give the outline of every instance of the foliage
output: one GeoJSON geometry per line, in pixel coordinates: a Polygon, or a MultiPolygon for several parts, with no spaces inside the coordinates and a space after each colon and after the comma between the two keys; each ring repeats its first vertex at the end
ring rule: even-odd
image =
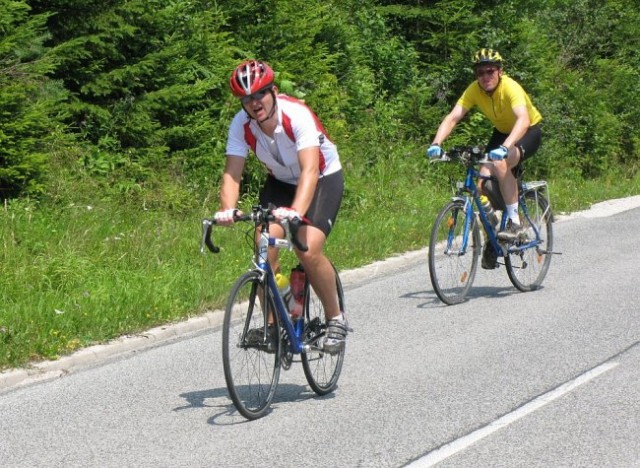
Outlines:
{"type": "Polygon", "coordinates": [[[555,54],[555,63],[549,65],[550,73],[547,80],[539,84],[538,88],[553,112],[549,114],[550,123],[547,127],[559,130],[552,136],[557,159],[561,159],[564,167],[578,170],[577,175],[582,178],[601,177],[611,173],[629,176],[636,173],[640,164],[639,129],[637,125],[639,116],[640,42],[636,30],[640,22],[640,14],[623,1],[581,0],[576,2],[559,0],[548,2],[548,8],[536,14],[538,30],[554,46],[547,49],[555,54]]]}
{"type": "MultiPolygon", "coordinates": [[[[73,2],[61,0],[54,3],[58,14],[51,17],[50,26],[60,63],[52,77],[61,80],[72,95],[65,107],[68,114],[67,124],[88,144],[88,150],[82,161],[86,169],[98,177],[125,178],[132,184],[141,184],[160,173],[177,170],[179,174],[190,174],[190,183],[199,188],[216,182],[223,160],[211,158],[220,148],[226,125],[220,118],[228,115],[226,77],[232,64],[228,35],[221,30],[225,15],[210,2],[184,1],[169,2],[151,1],[73,2]]],[[[40,9],[51,8],[51,2],[41,2],[40,9]]]]}
{"type": "Polygon", "coordinates": [[[36,195],[45,191],[44,180],[48,153],[62,138],[57,107],[66,94],[60,83],[45,79],[45,74],[54,68],[54,64],[44,43],[49,36],[45,27],[47,15],[31,15],[26,1],[3,1],[0,13],[0,199],[23,195],[36,195]]]}
{"type": "MultiPolygon", "coordinates": [[[[0,367],[34,358],[54,357],[84,345],[198,312],[219,304],[241,263],[238,232],[226,234],[227,250],[216,262],[196,260],[199,219],[216,209],[228,124],[241,106],[228,92],[228,77],[238,61],[250,57],[266,60],[274,67],[279,90],[307,101],[339,147],[347,184],[340,216],[328,247],[343,268],[423,245],[429,221],[459,175],[450,167],[433,168],[425,162],[424,151],[441,121],[473,77],[468,59],[481,46],[497,48],[506,59],[506,71],[524,86],[543,115],[543,146],[526,165],[528,176],[550,180],[557,208],[577,209],[602,197],[638,194],[640,163],[640,12],[623,0],[297,0],[0,0],[0,197],[6,201],[0,219],[2,250],[0,295],[6,307],[0,313],[0,367]]],[[[484,116],[472,111],[446,142],[450,145],[484,142],[492,130],[484,116]]],[[[264,176],[263,167],[251,157],[243,181],[243,205],[251,205],[264,176]]]]}
{"type": "MultiPolygon", "coordinates": [[[[8,194],[44,192],[44,173],[53,143],[78,156],[75,170],[101,181],[103,192],[118,199],[139,204],[142,192],[168,186],[201,196],[216,186],[223,163],[226,129],[231,116],[240,109],[227,90],[228,75],[240,58],[255,57],[269,61],[275,69],[280,90],[306,100],[323,121],[333,139],[359,162],[361,151],[349,151],[355,132],[376,133],[382,124],[369,114],[394,115],[386,136],[393,141],[410,140],[423,145],[472,78],[468,61],[472,51],[484,45],[498,48],[506,59],[507,71],[528,89],[545,118],[545,130],[562,128],[562,132],[546,133],[538,167],[543,173],[579,168],[579,178],[606,174],[613,158],[631,175],[638,169],[638,72],[639,52],[637,31],[640,15],[622,0],[546,0],[535,5],[523,0],[496,1],[346,0],[339,2],[296,0],[237,1],[185,0],[108,0],[37,0],[30,2],[8,2],[2,17],[4,56],[2,100],[3,160],[3,189],[8,194]],[[22,70],[19,81],[11,78],[17,66],[22,70]],[[554,162],[544,152],[561,152],[554,162]],[[67,148],[76,138],[77,149],[67,148]]],[[[452,141],[478,139],[488,131],[481,121],[471,117],[454,133],[452,141]]],[[[261,166],[250,163],[245,188],[254,192],[263,176],[261,166]]],[[[368,168],[373,152],[368,151],[361,161],[368,168]]]]}

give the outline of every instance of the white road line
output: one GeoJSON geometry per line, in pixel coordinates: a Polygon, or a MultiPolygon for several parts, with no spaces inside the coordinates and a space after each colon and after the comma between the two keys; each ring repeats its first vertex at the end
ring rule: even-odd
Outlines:
{"type": "Polygon", "coordinates": [[[577,387],[593,379],[617,366],[618,362],[612,362],[603,364],[590,370],[570,381],[536,398],[525,405],[505,415],[485,426],[447,444],[429,453],[406,466],[412,468],[423,468],[430,467],[451,456],[465,449],[480,440],[518,420],[566,394],[570,392],[577,387]]]}

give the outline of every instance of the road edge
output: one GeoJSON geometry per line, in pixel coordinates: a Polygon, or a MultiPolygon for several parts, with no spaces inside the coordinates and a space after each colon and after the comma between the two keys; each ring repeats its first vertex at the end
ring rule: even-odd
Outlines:
{"type": "MultiPolygon", "coordinates": [[[[27,367],[0,372],[0,393],[40,382],[57,378],[139,352],[193,335],[221,325],[223,310],[214,310],[186,320],[153,328],[139,334],[123,336],[104,344],[100,344],[81,349],[68,356],[64,356],[56,360],[36,362],[27,367]]],[[[340,272],[340,277],[346,290],[384,274],[408,268],[426,259],[427,249],[423,249],[407,252],[381,261],[377,261],[359,268],[340,272]]],[[[567,214],[561,213],[555,215],[555,223],[578,218],[594,218],[610,216],[640,207],[640,195],[631,197],[609,200],[595,204],[586,210],[567,214]]]]}

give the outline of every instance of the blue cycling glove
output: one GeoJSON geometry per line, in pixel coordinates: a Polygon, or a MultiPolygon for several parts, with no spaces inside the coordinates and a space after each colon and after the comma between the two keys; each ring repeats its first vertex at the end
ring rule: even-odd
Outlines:
{"type": "Polygon", "coordinates": [[[427,152],[427,156],[430,158],[436,158],[441,157],[443,152],[442,148],[438,145],[432,145],[428,148],[427,152]]]}
{"type": "Polygon", "coordinates": [[[504,146],[501,146],[489,152],[489,159],[494,160],[502,160],[507,157],[508,153],[508,149],[504,146]]]}

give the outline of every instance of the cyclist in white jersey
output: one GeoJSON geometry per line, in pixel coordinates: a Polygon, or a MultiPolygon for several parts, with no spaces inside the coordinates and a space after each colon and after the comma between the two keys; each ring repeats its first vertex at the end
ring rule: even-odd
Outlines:
{"type": "MultiPolygon", "coordinates": [[[[305,252],[294,250],[310,282],[323,304],[327,322],[327,338],[324,345],[327,352],[338,352],[343,349],[348,328],[338,304],[335,277],[332,265],[324,254],[324,245],[333,226],[341,203],[344,187],[342,168],[336,146],[329,138],[317,116],[300,100],[281,94],[274,84],[274,72],[267,63],[256,60],[246,60],[236,67],[230,79],[231,92],[241,100],[242,110],[235,115],[230,125],[226,151],[226,161],[220,193],[220,208],[215,217],[217,224],[232,224],[240,193],[240,185],[246,159],[250,149],[265,166],[268,174],[259,196],[260,204],[266,206],[271,203],[278,207],[274,213],[278,220],[304,218],[311,222],[299,230],[300,240],[310,248],[305,252]]],[[[278,249],[269,249],[269,259],[275,273],[279,272],[278,249]]],[[[280,237],[284,235],[283,228],[274,224],[270,234],[280,237]]]]}

